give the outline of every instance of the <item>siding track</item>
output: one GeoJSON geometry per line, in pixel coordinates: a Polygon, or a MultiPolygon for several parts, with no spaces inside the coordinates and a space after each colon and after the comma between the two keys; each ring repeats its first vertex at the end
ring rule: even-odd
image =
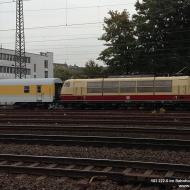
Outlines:
{"type": "Polygon", "coordinates": [[[84,132],[95,132],[120,133],[124,133],[131,134],[129,133],[144,134],[163,134],[178,135],[182,135],[186,136],[190,135],[190,129],[184,128],[185,129],[175,128],[169,128],[159,127],[155,128],[149,127],[132,127],[118,126],[120,125],[114,126],[115,125],[110,126],[106,126],[102,125],[96,126],[90,125],[92,126],[72,125],[66,125],[68,126],[62,125],[16,125],[12,125],[8,124],[10,125],[0,125],[0,131],[13,131],[17,132],[24,131],[30,132],[28,131],[34,131],[39,132],[37,131],[45,132],[49,131],[50,132],[79,132],[77,133],[84,132]]]}
{"type": "MultiPolygon", "coordinates": [[[[0,170],[12,173],[17,173],[39,175],[59,176],[78,177],[86,178],[93,177],[105,177],[110,179],[115,180],[121,181],[125,183],[139,181],[147,183],[151,183],[151,179],[184,179],[188,179],[190,172],[190,165],[173,164],[163,163],[146,162],[136,161],[111,160],[99,159],[76,158],[62,157],[38,156],[24,155],[0,154],[0,170]]],[[[167,182],[164,186],[165,185],[169,185],[167,182]]],[[[173,186],[175,183],[170,184],[173,186]]]]}
{"type": "Polygon", "coordinates": [[[143,138],[139,138],[119,137],[97,136],[85,136],[53,135],[44,135],[24,134],[0,134],[0,142],[7,143],[33,144],[46,145],[60,145],[87,146],[104,147],[102,146],[109,147],[119,147],[140,148],[155,148],[159,149],[186,150],[190,150],[190,140],[172,139],[165,139],[143,138]]]}

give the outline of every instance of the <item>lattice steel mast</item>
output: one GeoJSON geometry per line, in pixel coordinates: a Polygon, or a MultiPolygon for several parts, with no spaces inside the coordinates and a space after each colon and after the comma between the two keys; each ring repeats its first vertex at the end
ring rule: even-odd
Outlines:
{"type": "Polygon", "coordinates": [[[26,66],[25,49],[25,42],[24,27],[24,23],[23,6],[23,0],[16,0],[16,33],[15,50],[15,78],[26,78],[26,66]]]}

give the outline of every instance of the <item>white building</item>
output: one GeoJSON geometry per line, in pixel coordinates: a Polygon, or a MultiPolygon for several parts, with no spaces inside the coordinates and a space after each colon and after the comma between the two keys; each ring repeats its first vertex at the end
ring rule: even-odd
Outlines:
{"type": "MultiPolygon", "coordinates": [[[[53,54],[52,52],[48,52],[46,53],[42,53],[38,54],[28,53],[25,54],[26,58],[26,63],[27,73],[26,78],[52,78],[53,76],[53,54]]],[[[15,78],[14,68],[15,66],[15,52],[16,51],[7,49],[1,48],[0,49],[0,79],[6,78],[11,79],[11,78],[15,78]]]]}

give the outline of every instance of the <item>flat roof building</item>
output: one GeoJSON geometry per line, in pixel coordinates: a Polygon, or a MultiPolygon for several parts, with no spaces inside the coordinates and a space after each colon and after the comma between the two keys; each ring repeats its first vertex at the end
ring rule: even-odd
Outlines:
{"type": "MultiPolygon", "coordinates": [[[[29,53],[25,53],[26,59],[26,65],[27,73],[26,78],[53,78],[53,54],[52,52],[48,52],[44,53],[41,52],[40,54],[29,53]]],[[[15,74],[14,70],[15,64],[15,51],[13,50],[8,49],[0,48],[0,79],[9,79],[15,78],[15,74]]]]}

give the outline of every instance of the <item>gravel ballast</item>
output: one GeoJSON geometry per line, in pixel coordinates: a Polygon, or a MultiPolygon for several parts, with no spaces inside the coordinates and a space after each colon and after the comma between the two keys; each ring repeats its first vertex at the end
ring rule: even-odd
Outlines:
{"type": "Polygon", "coordinates": [[[130,185],[120,185],[113,181],[108,180],[102,181],[93,181],[89,184],[89,179],[78,179],[74,180],[69,178],[64,177],[60,178],[54,177],[50,177],[42,176],[40,177],[28,175],[15,175],[1,174],[0,179],[0,189],[3,190],[129,190],[134,189],[138,187],[138,189],[145,190],[159,190],[159,188],[157,187],[143,187],[143,185],[134,185],[134,188],[130,185]]]}
{"type": "Polygon", "coordinates": [[[190,164],[190,152],[186,151],[177,151],[159,150],[155,150],[147,149],[143,150],[137,149],[113,148],[108,148],[104,147],[98,148],[93,147],[75,146],[51,146],[33,145],[29,145],[7,144],[0,144],[0,154],[18,154],[33,155],[44,156],[42,155],[51,156],[76,157],[89,158],[109,159],[124,160],[137,160],[151,162],[164,162],[182,164],[190,164]]]}

